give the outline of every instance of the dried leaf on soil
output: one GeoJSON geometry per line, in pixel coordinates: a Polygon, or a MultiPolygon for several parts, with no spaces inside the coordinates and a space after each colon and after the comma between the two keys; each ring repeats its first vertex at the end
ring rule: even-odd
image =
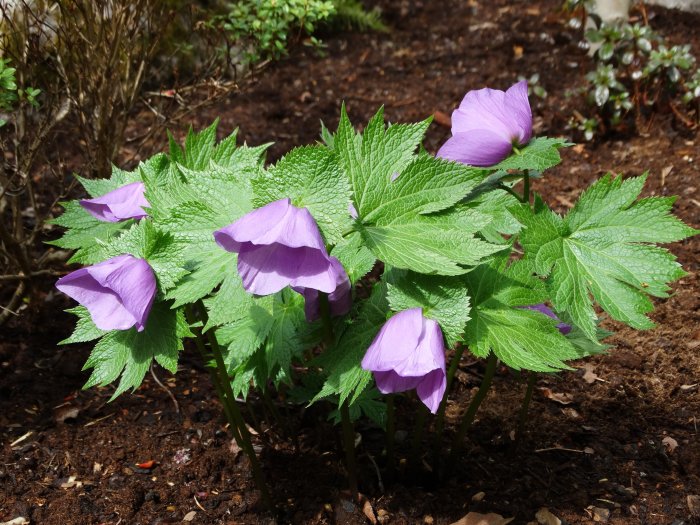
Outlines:
{"type": "Polygon", "coordinates": [[[691,515],[695,518],[700,518],[700,496],[696,495],[687,495],[687,502],[691,515]]]}
{"type": "Polygon", "coordinates": [[[1,522],[0,525],[26,525],[30,524],[30,521],[23,517],[18,517],[11,520],[5,522],[1,522]]]}
{"type": "Polygon", "coordinates": [[[537,521],[540,525],[561,525],[561,520],[549,511],[547,508],[543,507],[536,513],[536,517],[537,521]]]}
{"type": "Polygon", "coordinates": [[[55,410],[54,415],[54,420],[59,424],[64,422],[69,419],[76,419],[80,411],[77,407],[64,406],[55,410]]]}
{"type": "Polygon", "coordinates": [[[589,384],[593,384],[598,378],[597,374],[593,373],[594,365],[590,363],[586,363],[583,368],[584,372],[583,377],[584,381],[589,384]]]}
{"type": "Polygon", "coordinates": [[[540,389],[544,397],[560,404],[564,405],[568,405],[574,402],[574,399],[572,395],[567,393],[555,393],[550,389],[545,387],[540,389]]]}
{"type": "Polygon", "coordinates": [[[678,446],[678,441],[673,438],[669,436],[667,436],[662,439],[662,442],[669,454],[673,454],[676,449],[678,446]]]}
{"type": "Polygon", "coordinates": [[[469,512],[468,514],[456,522],[455,522],[450,525],[506,525],[515,519],[513,518],[504,518],[500,515],[494,513],[484,514],[469,512]]]}

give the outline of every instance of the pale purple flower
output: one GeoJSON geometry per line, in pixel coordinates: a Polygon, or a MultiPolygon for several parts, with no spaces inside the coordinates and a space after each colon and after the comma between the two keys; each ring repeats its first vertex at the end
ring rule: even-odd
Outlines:
{"type": "Polygon", "coordinates": [[[143,331],[156,294],[156,280],[152,268],[145,260],[124,254],[94,265],[77,270],[59,279],[55,287],[87,308],[95,325],[102,330],[125,330],[135,326],[138,331],[143,331]]]}
{"type": "Polygon", "coordinates": [[[135,182],[121,187],[97,198],[80,200],[80,205],[84,208],[92,215],[99,220],[109,222],[118,222],[132,218],[136,219],[140,219],[148,215],[143,208],[150,206],[144,195],[145,191],[145,185],[141,182],[135,182]]]}
{"type": "MultiPolygon", "coordinates": [[[[334,257],[330,257],[333,271],[335,272],[337,288],[328,295],[329,308],[331,316],[341,316],[347,314],[350,310],[352,303],[351,284],[348,276],[342,265],[338,259],[334,257]]],[[[305,297],[305,313],[307,321],[311,322],[320,318],[320,306],[319,291],[313,288],[299,287],[292,288],[305,297]]]]}
{"type": "Polygon", "coordinates": [[[475,166],[491,166],[508,157],[514,146],[525,146],[532,136],[532,115],[528,98],[527,81],[521,81],[512,86],[505,92],[488,88],[468,92],[457,109],[452,113],[452,137],[438,150],[437,157],[475,166]]]}
{"type": "Polygon", "coordinates": [[[559,331],[564,335],[570,333],[572,329],[572,326],[566,323],[560,321],[560,320],[552,310],[544,304],[540,303],[540,304],[525,306],[521,308],[537,311],[555,320],[560,322],[556,325],[559,331]]]}
{"type": "Polygon", "coordinates": [[[327,293],[335,292],[337,285],[337,273],[327,252],[317,224],[307,209],[294,207],[289,199],[285,198],[268,204],[247,214],[232,224],[214,232],[215,241],[225,250],[238,253],[238,269],[245,290],[258,295],[266,295],[278,292],[287,286],[310,288],[327,293]]]}
{"type": "Polygon", "coordinates": [[[446,373],[444,344],[442,331],[436,321],[423,317],[421,308],[414,308],[400,312],[389,319],[381,329],[368,349],[361,363],[362,368],[373,372],[377,387],[383,393],[401,392],[415,389],[419,398],[433,414],[437,412],[446,388],[446,373]]]}

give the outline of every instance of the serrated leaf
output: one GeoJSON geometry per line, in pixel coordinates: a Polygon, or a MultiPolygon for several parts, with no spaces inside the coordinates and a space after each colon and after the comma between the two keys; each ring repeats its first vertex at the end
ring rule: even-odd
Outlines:
{"type": "Polygon", "coordinates": [[[563,361],[575,359],[579,356],[572,344],[559,331],[554,320],[539,312],[521,308],[544,302],[546,298],[546,291],[540,282],[530,274],[530,265],[518,263],[508,265],[508,258],[506,254],[495,258],[488,264],[481,265],[464,277],[472,301],[471,320],[466,324],[465,339],[471,352],[480,357],[486,357],[491,351],[511,368],[538,371],[553,371],[568,367],[563,361]]]}
{"type": "Polygon", "coordinates": [[[387,277],[388,283],[388,300],[392,310],[398,312],[408,309],[418,307],[422,308],[424,317],[438,321],[449,347],[462,340],[465,326],[469,318],[470,305],[467,290],[462,279],[456,277],[428,276],[405,271],[399,272],[393,269],[387,277]]]}
{"type": "Polygon", "coordinates": [[[253,180],[254,204],[258,207],[283,198],[290,198],[294,206],[307,208],[314,218],[327,241],[334,244],[341,239],[343,233],[352,222],[347,208],[350,201],[350,190],[347,178],[338,164],[336,158],[328,148],[317,146],[308,146],[294,149],[286,155],[273,167],[269,168],[267,174],[253,180]]]}
{"type": "Polygon", "coordinates": [[[91,197],[98,197],[117,189],[122,186],[141,180],[139,170],[129,172],[122,170],[113,165],[110,178],[92,179],[85,178],[75,175],[76,178],[91,197]]]}
{"type": "Polygon", "coordinates": [[[167,303],[155,303],[152,308],[144,331],[138,332],[134,329],[108,332],[96,345],[82,370],[93,368],[92,372],[84,388],[97,385],[104,386],[114,381],[121,376],[119,384],[111,399],[113,400],[128,389],[135,389],[140,385],[151,364],[153,359],[174,374],[177,369],[177,356],[183,345],[178,333],[185,319],[181,311],[171,310],[167,303]]]}
{"type": "Polygon", "coordinates": [[[349,178],[356,210],[361,218],[379,206],[393,175],[402,173],[407,165],[412,161],[430,123],[431,119],[415,124],[396,124],[385,127],[382,107],[369,122],[362,135],[358,135],[353,128],[343,104],[339,126],[333,141],[333,151],[337,154],[341,165],[349,178]]]}
{"type": "Polygon", "coordinates": [[[66,310],[67,312],[75,314],[78,318],[75,328],[71,336],[57,343],[60,345],[85,342],[96,340],[105,335],[107,332],[96,327],[86,307],[79,306],[66,310]]]}
{"type": "Polygon", "coordinates": [[[129,228],[118,238],[113,240],[105,245],[104,250],[105,259],[123,254],[129,254],[146,260],[154,271],[159,285],[159,289],[164,292],[173,287],[185,272],[182,268],[182,245],[178,243],[172,234],[161,230],[151,221],[143,220],[129,228]]]}
{"type": "Polygon", "coordinates": [[[488,224],[489,218],[464,207],[430,215],[418,215],[405,222],[362,226],[360,232],[368,248],[380,259],[391,266],[426,274],[457,275],[464,273],[472,266],[476,265],[484,258],[502,249],[502,246],[494,245],[477,238],[474,234],[488,224]]]}
{"type": "Polygon", "coordinates": [[[674,199],[655,197],[636,200],[644,184],[645,176],[624,180],[607,175],[595,183],[582,195],[574,208],[563,219],[546,208],[534,214],[523,208],[518,211],[518,217],[525,227],[520,238],[527,258],[540,275],[547,277],[555,309],[568,313],[572,320],[591,340],[596,340],[595,316],[591,296],[614,318],[638,329],[650,328],[655,325],[645,316],[654,308],[647,295],[666,297],[669,290],[668,283],[685,275],[673,255],[666,250],[649,244],[676,241],[698,233],[669,213],[674,199]]]}
{"type": "Polygon", "coordinates": [[[268,370],[272,371],[279,367],[278,379],[286,379],[289,375],[289,369],[292,359],[300,354],[305,348],[298,330],[306,323],[304,311],[304,300],[301,295],[286,288],[274,296],[272,315],[273,322],[264,345],[267,365],[268,370]]]}
{"type": "Polygon", "coordinates": [[[357,232],[353,232],[334,247],[331,252],[331,255],[338,258],[348,275],[350,280],[353,284],[370,272],[375,264],[376,258],[372,252],[365,246],[362,240],[362,236],[357,232]]]}
{"type": "Polygon", "coordinates": [[[561,162],[561,157],[558,150],[563,147],[567,147],[571,145],[565,139],[542,137],[531,139],[529,143],[522,149],[512,154],[507,158],[493,167],[493,169],[502,170],[531,170],[540,172],[557,165],[561,162]]]}
{"type": "Polygon", "coordinates": [[[219,119],[216,119],[211,125],[200,132],[196,133],[190,127],[185,142],[184,155],[181,164],[185,167],[192,170],[201,170],[206,168],[211,160],[216,140],[216,132],[218,125],[219,119]]]}

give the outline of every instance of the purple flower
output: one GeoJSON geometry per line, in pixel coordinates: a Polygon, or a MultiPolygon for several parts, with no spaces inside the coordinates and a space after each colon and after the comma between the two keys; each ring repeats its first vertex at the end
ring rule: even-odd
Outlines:
{"type": "MultiPolygon", "coordinates": [[[[339,316],[347,314],[350,310],[352,303],[351,284],[348,276],[338,259],[330,256],[332,268],[335,273],[336,279],[336,289],[328,295],[329,306],[331,316],[339,316]]],[[[307,321],[311,322],[320,318],[320,308],[319,291],[313,288],[299,287],[292,288],[305,297],[305,313],[307,321]]]]}
{"type": "MultiPolygon", "coordinates": [[[[560,321],[556,314],[548,307],[544,304],[540,304],[532,305],[521,307],[527,309],[537,311],[555,320],[560,321]]],[[[572,329],[572,326],[568,324],[563,322],[559,322],[557,325],[558,330],[564,335],[570,333],[572,329]]]]}
{"type": "Polygon", "coordinates": [[[238,269],[245,290],[258,295],[266,295],[278,292],[287,286],[310,288],[327,293],[335,292],[337,285],[337,273],[327,252],[317,224],[307,209],[294,207],[289,199],[285,198],[268,204],[247,214],[232,224],[214,232],[215,241],[227,251],[238,252],[238,269]]]}
{"type": "Polygon", "coordinates": [[[418,396],[432,413],[436,413],[442,400],[446,387],[446,373],[443,334],[437,322],[423,317],[421,308],[414,308],[397,313],[386,322],[370,346],[361,363],[363,369],[373,372],[378,388],[382,393],[402,392],[415,388],[418,396]]]}
{"type": "Polygon", "coordinates": [[[151,266],[144,260],[126,254],[112,258],[100,263],[77,270],[59,279],[56,285],[58,289],[87,308],[95,325],[102,330],[125,330],[135,326],[139,332],[144,330],[146,321],[156,294],[156,280],[151,266]]]}
{"type": "Polygon", "coordinates": [[[509,88],[506,92],[487,88],[468,92],[458,108],[452,113],[452,137],[438,150],[437,157],[475,166],[491,166],[503,160],[510,154],[513,146],[523,146],[529,142],[532,132],[532,116],[528,98],[527,81],[521,81],[509,88]]]}
{"type": "Polygon", "coordinates": [[[135,182],[121,187],[97,198],[80,200],[80,205],[84,208],[92,215],[99,220],[109,222],[117,222],[133,218],[138,220],[147,216],[147,214],[142,208],[150,206],[148,202],[144,197],[145,187],[142,182],[135,182]]]}

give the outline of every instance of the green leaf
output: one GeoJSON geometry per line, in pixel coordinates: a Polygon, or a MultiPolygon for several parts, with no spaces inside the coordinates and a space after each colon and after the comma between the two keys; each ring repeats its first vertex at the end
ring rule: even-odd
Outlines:
{"type": "Polygon", "coordinates": [[[524,170],[543,171],[559,164],[561,159],[558,149],[572,145],[563,139],[555,138],[539,137],[533,139],[523,148],[493,167],[492,169],[505,170],[524,170]]]}
{"type": "Polygon", "coordinates": [[[360,363],[367,349],[386,319],[389,308],[386,297],[386,286],[382,283],[375,285],[369,299],[362,302],[358,312],[357,319],[352,322],[340,336],[337,344],[320,356],[315,364],[323,368],[327,378],[322,388],[312,401],[313,402],[328,396],[339,395],[339,405],[349,399],[351,404],[357,400],[371,380],[371,372],[362,369],[360,363]]]}
{"type": "Polygon", "coordinates": [[[335,257],[340,261],[348,275],[350,280],[353,284],[371,271],[375,264],[376,258],[372,252],[367,248],[363,242],[362,237],[358,232],[354,232],[345,238],[332,249],[331,255],[335,257]]]}
{"type": "Polygon", "coordinates": [[[398,312],[408,309],[418,307],[422,308],[424,316],[435,320],[439,323],[449,347],[462,340],[466,323],[469,319],[470,306],[466,288],[462,279],[457,277],[428,276],[405,271],[392,270],[387,277],[389,283],[388,290],[388,299],[392,310],[398,312]]]}
{"type": "Polygon", "coordinates": [[[670,289],[668,283],[685,275],[673,255],[666,250],[652,245],[652,243],[678,241],[698,232],[670,214],[673,198],[653,197],[636,200],[643,186],[646,176],[624,180],[607,175],[592,185],[581,197],[573,209],[563,218],[540,205],[534,214],[524,208],[518,209],[518,218],[525,227],[520,239],[527,259],[541,276],[546,277],[555,309],[568,313],[574,323],[592,340],[596,340],[596,318],[591,297],[613,318],[639,329],[651,328],[655,325],[644,315],[654,308],[647,295],[666,297],[670,289]]]}
{"type": "Polygon", "coordinates": [[[107,332],[96,327],[86,307],[79,306],[66,310],[67,312],[75,314],[78,318],[75,329],[70,337],[59,342],[60,345],[85,342],[96,340],[105,335],[107,332]]]}
{"type": "Polygon", "coordinates": [[[350,191],[347,179],[331,150],[320,146],[309,146],[294,149],[282,158],[275,166],[270,168],[267,174],[253,180],[254,202],[257,207],[285,198],[290,198],[294,206],[307,208],[314,218],[327,241],[333,244],[337,243],[351,223],[348,207],[350,200],[350,191]]]}
{"type": "Polygon", "coordinates": [[[575,348],[557,329],[556,321],[539,312],[520,308],[524,306],[545,302],[546,292],[540,282],[531,276],[528,265],[518,263],[508,266],[506,255],[478,267],[464,277],[473,303],[471,314],[472,319],[466,324],[465,339],[471,352],[480,357],[486,357],[492,350],[499,359],[512,368],[539,371],[553,371],[569,367],[563,362],[580,357],[575,348]]]}
{"type": "Polygon", "coordinates": [[[189,130],[185,142],[184,157],[182,163],[183,167],[193,170],[202,170],[208,167],[210,161],[213,153],[219,119],[216,119],[209,127],[196,134],[191,127],[189,130]]]}
{"type": "Polygon", "coordinates": [[[484,258],[502,249],[502,246],[494,245],[477,238],[474,234],[489,223],[488,217],[462,206],[448,211],[430,215],[417,215],[409,219],[393,223],[361,226],[360,232],[367,246],[377,257],[391,266],[427,274],[458,275],[468,271],[468,267],[476,265],[484,258]]]}
{"type": "Polygon", "coordinates": [[[106,258],[114,257],[123,254],[129,254],[146,260],[152,268],[156,276],[161,291],[166,291],[174,286],[177,281],[182,277],[185,272],[182,268],[182,245],[177,242],[173,235],[160,229],[151,220],[142,220],[123,233],[120,237],[109,242],[104,249],[104,254],[106,258]]]}
{"type": "Polygon", "coordinates": [[[391,182],[392,175],[403,172],[406,166],[412,161],[430,123],[431,119],[415,124],[398,124],[385,127],[382,107],[369,122],[362,135],[357,134],[353,128],[343,104],[340,122],[333,143],[333,150],[338,156],[341,165],[349,178],[356,210],[361,218],[379,206],[383,199],[384,193],[391,182]]]}
{"type": "Polygon", "coordinates": [[[140,385],[153,360],[174,374],[177,370],[177,361],[178,353],[183,347],[180,334],[186,325],[181,310],[171,310],[168,304],[156,303],[151,310],[145,330],[139,333],[134,329],[108,332],[95,346],[83,369],[93,369],[84,389],[95,385],[104,386],[114,381],[121,376],[119,384],[111,399],[113,400],[128,389],[135,389],[140,385]]]}
{"type": "Polygon", "coordinates": [[[293,358],[298,356],[305,348],[299,332],[306,322],[304,311],[304,301],[303,296],[289,289],[285,289],[274,296],[272,315],[273,322],[265,343],[265,352],[268,370],[273,371],[277,368],[281,369],[278,377],[285,379],[289,377],[289,369],[293,358]]]}
{"type": "Polygon", "coordinates": [[[67,263],[93,264],[104,259],[103,252],[104,245],[134,223],[133,220],[115,223],[98,220],[91,215],[76,201],[62,203],[65,213],[50,222],[68,228],[61,238],[46,243],[48,244],[71,250],[76,250],[67,263]]]}

